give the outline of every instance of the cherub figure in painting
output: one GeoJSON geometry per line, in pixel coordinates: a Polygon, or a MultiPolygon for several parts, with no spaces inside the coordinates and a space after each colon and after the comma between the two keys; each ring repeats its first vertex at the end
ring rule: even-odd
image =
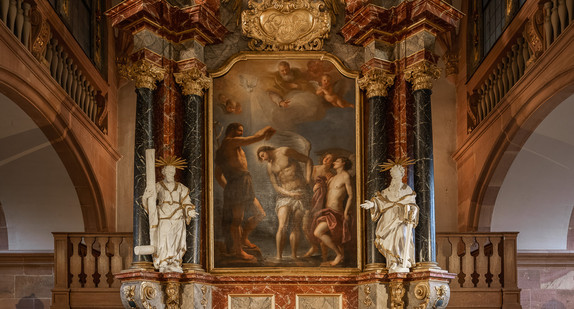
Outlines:
{"type": "Polygon", "coordinates": [[[354,105],[348,102],[344,99],[337,93],[334,90],[334,85],[331,76],[327,74],[323,74],[321,78],[321,84],[317,85],[316,94],[323,97],[324,99],[334,107],[344,108],[347,107],[354,107],[354,105]]]}
{"type": "Polygon", "coordinates": [[[349,211],[350,211],[354,196],[351,177],[348,172],[352,166],[352,161],[345,157],[338,157],[333,163],[333,169],[337,172],[328,182],[327,194],[325,208],[321,210],[314,220],[313,225],[314,234],[319,240],[336,254],[335,258],[327,264],[331,266],[338,266],[343,262],[344,256],[343,245],[351,240],[351,232],[349,227],[351,222],[349,211]]]}
{"type": "Polygon", "coordinates": [[[260,162],[267,162],[267,171],[271,182],[278,195],[276,202],[276,210],[278,221],[278,227],[276,235],[276,247],[277,251],[276,258],[281,261],[288,227],[291,226],[291,232],[289,237],[291,248],[291,257],[297,260],[297,251],[299,243],[304,215],[308,212],[310,196],[308,190],[308,185],[311,181],[312,163],[311,159],[307,156],[289,147],[282,147],[276,148],[269,146],[261,146],[257,151],[257,156],[260,162]],[[299,162],[306,164],[304,173],[299,162]],[[288,224],[290,220],[292,224],[288,224]]]}

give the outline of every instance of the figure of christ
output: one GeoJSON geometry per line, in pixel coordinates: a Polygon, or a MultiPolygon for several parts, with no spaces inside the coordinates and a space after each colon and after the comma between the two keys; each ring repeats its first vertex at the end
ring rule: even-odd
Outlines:
{"type": "Polygon", "coordinates": [[[336,256],[333,260],[329,262],[329,265],[334,266],[338,265],[342,262],[344,257],[343,244],[351,240],[351,235],[348,227],[350,223],[349,211],[351,207],[354,196],[351,177],[347,171],[351,168],[352,163],[348,158],[340,157],[333,162],[333,168],[337,173],[329,180],[325,207],[316,217],[313,224],[314,230],[314,234],[322,243],[335,252],[336,256]]]}
{"type": "Polygon", "coordinates": [[[278,195],[276,203],[276,210],[278,221],[278,227],[276,235],[276,246],[277,252],[276,259],[281,260],[286,238],[288,223],[291,222],[291,232],[289,237],[291,249],[291,257],[297,260],[297,252],[302,226],[303,218],[309,207],[309,199],[308,186],[311,180],[312,166],[312,160],[307,156],[298,152],[292,148],[286,147],[275,148],[268,146],[262,146],[257,151],[258,159],[262,162],[267,162],[267,171],[271,182],[278,195]],[[299,162],[305,163],[305,173],[303,173],[299,162]]]}
{"type": "Polygon", "coordinates": [[[316,90],[316,94],[321,96],[334,107],[344,108],[347,107],[354,107],[354,105],[348,102],[336,93],[334,92],[333,87],[332,79],[330,75],[324,74],[321,78],[321,83],[320,87],[316,90]]]}
{"type": "Polygon", "coordinates": [[[312,234],[314,233],[312,225],[316,217],[325,206],[325,202],[327,193],[327,183],[334,175],[332,170],[334,157],[332,153],[326,153],[322,155],[321,165],[314,165],[312,173],[312,179],[314,180],[313,193],[311,204],[311,209],[307,212],[303,221],[303,227],[311,246],[307,253],[303,257],[309,257],[318,252],[319,245],[321,245],[323,259],[326,260],[326,247],[312,234]]]}
{"type": "Polygon", "coordinates": [[[263,128],[251,136],[243,137],[243,126],[239,123],[231,123],[226,127],[225,137],[216,152],[216,160],[215,177],[217,181],[224,189],[224,200],[223,204],[224,214],[230,214],[230,220],[224,220],[224,230],[228,229],[230,235],[226,239],[228,249],[232,255],[245,260],[254,259],[254,256],[244,252],[243,247],[253,249],[258,247],[249,241],[248,236],[265,216],[263,208],[255,196],[252,183],[252,179],[247,166],[247,161],[243,147],[265,139],[269,139],[276,131],[269,126],[263,128]],[[252,216],[244,218],[247,210],[252,216]]]}

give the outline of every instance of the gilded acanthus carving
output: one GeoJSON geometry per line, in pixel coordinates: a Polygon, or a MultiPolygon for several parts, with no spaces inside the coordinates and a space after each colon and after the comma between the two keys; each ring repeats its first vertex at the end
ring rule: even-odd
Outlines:
{"type": "Polygon", "coordinates": [[[325,5],[323,1],[302,0],[284,1],[264,0],[257,2],[250,0],[248,4],[249,10],[242,12],[242,30],[244,35],[252,39],[249,43],[249,47],[253,50],[269,51],[288,50],[320,50],[323,45],[323,40],[328,37],[331,26],[331,17],[325,9],[325,5]]]}
{"type": "Polygon", "coordinates": [[[413,85],[413,91],[424,89],[432,89],[432,80],[440,78],[441,71],[436,64],[428,61],[422,61],[408,67],[405,72],[405,79],[413,85]]]}
{"type": "Polygon", "coordinates": [[[363,304],[368,308],[372,306],[373,304],[373,302],[371,298],[371,287],[367,285],[364,288],[365,299],[363,300],[363,304]]]}
{"type": "Polygon", "coordinates": [[[406,291],[402,282],[400,282],[394,281],[390,283],[390,296],[391,300],[390,301],[391,309],[402,309],[404,308],[404,304],[403,297],[406,291]]]}
{"type": "Polygon", "coordinates": [[[543,16],[542,11],[539,11],[535,14],[533,19],[529,19],[525,24],[523,35],[527,42],[528,46],[530,50],[530,59],[525,59],[526,63],[526,66],[528,66],[536,60],[543,53],[544,49],[544,43],[542,35],[537,25],[542,23],[543,16]]]}
{"type": "Polygon", "coordinates": [[[134,296],[135,298],[135,285],[127,285],[122,287],[124,298],[129,302],[133,302],[135,301],[134,296]]]}
{"type": "Polygon", "coordinates": [[[203,90],[210,88],[212,81],[211,77],[207,77],[202,71],[195,67],[188,70],[178,73],[174,73],[175,81],[182,86],[182,91],[184,95],[194,95],[203,96],[203,90]]]}
{"type": "Polygon", "coordinates": [[[378,68],[373,68],[365,73],[363,77],[358,80],[358,84],[361,89],[365,90],[368,98],[379,96],[388,96],[388,89],[394,82],[394,75],[383,70],[378,68]]]}
{"type": "Polygon", "coordinates": [[[179,283],[175,282],[169,282],[166,284],[165,291],[165,298],[166,296],[165,304],[167,309],[179,309],[180,307],[180,288],[179,283]]]}
{"type": "Polygon", "coordinates": [[[165,69],[153,64],[145,59],[129,64],[118,64],[118,72],[120,76],[127,79],[134,80],[136,88],[147,88],[155,90],[156,86],[156,81],[164,79],[166,73],[165,69]]]}
{"type": "Polygon", "coordinates": [[[415,287],[414,292],[415,298],[422,301],[419,305],[414,307],[416,309],[426,309],[430,300],[430,290],[429,283],[427,282],[419,282],[415,287]]]}
{"type": "Polygon", "coordinates": [[[446,285],[435,286],[436,298],[433,304],[433,308],[438,308],[436,309],[442,308],[446,308],[447,305],[450,297],[450,290],[449,286],[445,284],[446,285]]]}

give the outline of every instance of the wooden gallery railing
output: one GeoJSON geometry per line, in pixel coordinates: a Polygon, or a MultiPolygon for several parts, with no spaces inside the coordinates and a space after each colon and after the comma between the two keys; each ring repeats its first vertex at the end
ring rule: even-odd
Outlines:
{"type": "Polygon", "coordinates": [[[530,0],[525,3],[523,7],[503,33],[483,62],[470,79],[466,86],[469,91],[468,120],[467,126],[469,134],[491,114],[504,99],[506,95],[528,70],[533,63],[556,41],[572,22],[574,18],[574,0],[559,0],[538,1],[530,0]]]}
{"type": "Polygon", "coordinates": [[[52,309],[61,308],[79,308],[83,307],[100,308],[121,306],[119,291],[121,284],[112,274],[118,273],[122,270],[130,267],[132,260],[132,250],[133,246],[132,233],[54,233],[54,288],[52,292],[52,309]]]}
{"type": "Polygon", "coordinates": [[[476,307],[499,308],[520,308],[520,294],[517,284],[517,269],[516,258],[517,254],[516,239],[518,233],[510,233],[437,233],[437,261],[440,267],[458,275],[450,284],[452,292],[448,308],[471,308],[476,307]]]}
{"type": "MultiPolygon", "coordinates": [[[[452,294],[449,308],[497,307],[502,308],[520,308],[512,305],[519,304],[519,291],[517,287],[516,258],[516,233],[438,233],[437,238],[437,260],[440,267],[458,275],[451,283],[452,294]]],[[[61,308],[78,308],[97,305],[98,308],[121,306],[119,295],[120,282],[112,275],[130,267],[132,256],[132,233],[54,233],[55,243],[54,264],[55,284],[52,296],[52,309],[61,308]]]]}
{"type": "Polygon", "coordinates": [[[46,67],[49,73],[55,81],[86,116],[89,120],[97,126],[103,133],[107,133],[107,105],[103,95],[107,88],[107,83],[94,66],[48,2],[47,0],[0,0],[0,17],[3,23],[7,28],[26,49],[30,51],[39,62],[46,67]]]}

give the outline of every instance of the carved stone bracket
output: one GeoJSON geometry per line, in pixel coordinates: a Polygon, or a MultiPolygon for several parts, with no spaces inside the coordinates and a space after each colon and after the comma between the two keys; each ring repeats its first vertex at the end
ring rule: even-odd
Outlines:
{"type": "Polygon", "coordinates": [[[413,84],[413,91],[424,89],[432,89],[432,83],[433,79],[437,79],[440,77],[441,71],[436,64],[428,61],[422,61],[408,67],[405,72],[405,80],[413,84]]]}
{"type": "Polygon", "coordinates": [[[364,90],[365,90],[368,98],[379,96],[388,96],[388,88],[393,85],[394,81],[394,75],[383,70],[378,68],[373,68],[366,72],[363,77],[358,80],[359,87],[364,90]]]}
{"type": "Polygon", "coordinates": [[[127,79],[134,80],[136,88],[147,88],[155,90],[156,86],[156,82],[159,80],[163,80],[166,74],[166,70],[144,59],[130,64],[118,64],[118,72],[120,76],[127,79]]]}
{"type": "Polygon", "coordinates": [[[323,45],[323,39],[327,38],[331,27],[331,17],[325,9],[325,4],[321,1],[302,0],[284,1],[263,0],[259,3],[251,0],[248,3],[250,9],[242,12],[242,30],[244,35],[252,39],[249,43],[249,47],[253,50],[275,51],[280,50],[320,50],[323,45]]]}
{"type": "Polygon", "coordinates": [[[212,83],[212,79],[206,76],[202,71],[194,67],[190,69],[179,73],[174,73],[175,81],[182,86],[184,95],[194,95],[203,96],[203,89],[209,89],[212,83]]]}

